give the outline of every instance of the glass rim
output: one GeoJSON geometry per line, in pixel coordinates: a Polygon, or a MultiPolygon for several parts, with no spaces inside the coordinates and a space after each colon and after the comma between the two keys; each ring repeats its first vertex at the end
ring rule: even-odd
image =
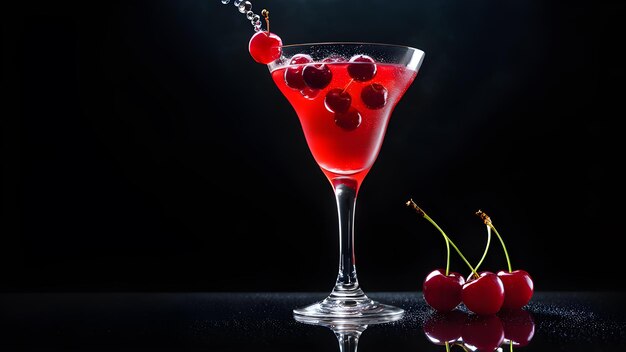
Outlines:
{"type": "MultiPolygon", "coordinates": [[[[422,50],[408,45],[393,44],[376,42],[352,41],[328,41],[324,42],[310,42],[289,44],[279,46],[281,53],[277,59],[267,64],[269,70],[272,72],[277,69],[289,66],[291,66],[283,60],[286,58],[283,54],[288,51],[287,57],[295,52],[321,51],[326,50],[353,51],[358,49],[360,51],[364,50],[383,51],[400,54],[401,53],[409,54],[410,59],[403,64],[408,68],[417,72],[426,53],[422,50]]],[[[316,59],[315,63],[322,59],[316,59]]],[[[380,61],[385,62],[386,60],[380,61]]]]}
{"type": "Polygon", "coordinates": [[[330,41],[326,42],[309,42],[289,44],[278,46],[281,48],[288,48],[312,46],[320,46],[343,45],[350,45],[354,46],[361,45],[377,46],[382,47],[392,47],[400,49],[408,49],[424,53],[424,51],[415,47],[407,45],[386,43],[376,42],[348,41],[330,41]]]}

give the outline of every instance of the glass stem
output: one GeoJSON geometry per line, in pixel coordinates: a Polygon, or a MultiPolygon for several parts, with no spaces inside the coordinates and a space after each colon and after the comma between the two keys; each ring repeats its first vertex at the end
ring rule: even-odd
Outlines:
{"type": "Polygon", "coordinates": [[[342,182],[343,180],[336,180],[333,182],[338,212],[339,232],[339,269],[336,284],[331,295],[343,297],[347,297],[364,296],[359,286],[355,264],[354,235],[354,219],[357,193],[358,187],[352,182],[342,182]]]}
{"type": "Polygon", "coordinates": [[[336,334],[339,344],[339,348],[340,352],[356,352],[358,345],[358,340],[361,334],[362,333],[358,331],[354,331],[356,332],[345,334],[336,334]]]}

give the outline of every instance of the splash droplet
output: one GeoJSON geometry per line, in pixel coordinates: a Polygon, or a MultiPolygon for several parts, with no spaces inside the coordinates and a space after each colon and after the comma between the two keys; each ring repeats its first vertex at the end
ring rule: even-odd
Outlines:
{"type": "Polygon", "coordinates": [[[250,2],[251,1],[245,1],[239,5],[239,11],[242,13],[246,13],[249,11],[251,11],[252,5],[250,2]]]}

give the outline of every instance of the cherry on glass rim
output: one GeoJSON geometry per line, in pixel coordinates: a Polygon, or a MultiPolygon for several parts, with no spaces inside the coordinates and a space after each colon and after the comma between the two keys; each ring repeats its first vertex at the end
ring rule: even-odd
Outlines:
{"type": "Polygon", "coordinates": [[[274,61],[280,57],[282,50],[282,41],[280,37],[274,33],[270,33],[266,31],[259,31],[252,36],[249,42],[248,49],[253,59],[257,62],[263,64],[268,64],[274,61]]]}

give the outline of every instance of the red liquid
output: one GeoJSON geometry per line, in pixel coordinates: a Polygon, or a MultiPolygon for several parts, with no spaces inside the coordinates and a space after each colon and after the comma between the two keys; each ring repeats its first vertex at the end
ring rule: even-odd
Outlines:
{"type": "Polygon", "coordinates": [[[272,77],[278,87],[294,108],[299,118],[309,148],[315,160],[333,184],[340,179],[349,179],[356,183],[356,189],[374,164],[381,147],[391,113],[400,99],[416,76],[417,72],[398,65],[377,63],[377,71],[373,79],[366,82],[353,81],[348,72],[346,63],[327,64],[332,73],[332,81],[327,87],[317,91],[306,88],[302,91],[289,87],[284,80],[286,67],[272,71],[272,77]],[[361,114],[361,123],[352,130],[340,127],[335,121],[335,114],[326,107],[324,101],[327,92],[335,88],[345,89],[352,97],[351,106],[361,114]],[[388,90],[387,101],[381,109],[371,109],[366,106],[361,98],[362,89],[374,83],[382,84],[388,90]]]}

